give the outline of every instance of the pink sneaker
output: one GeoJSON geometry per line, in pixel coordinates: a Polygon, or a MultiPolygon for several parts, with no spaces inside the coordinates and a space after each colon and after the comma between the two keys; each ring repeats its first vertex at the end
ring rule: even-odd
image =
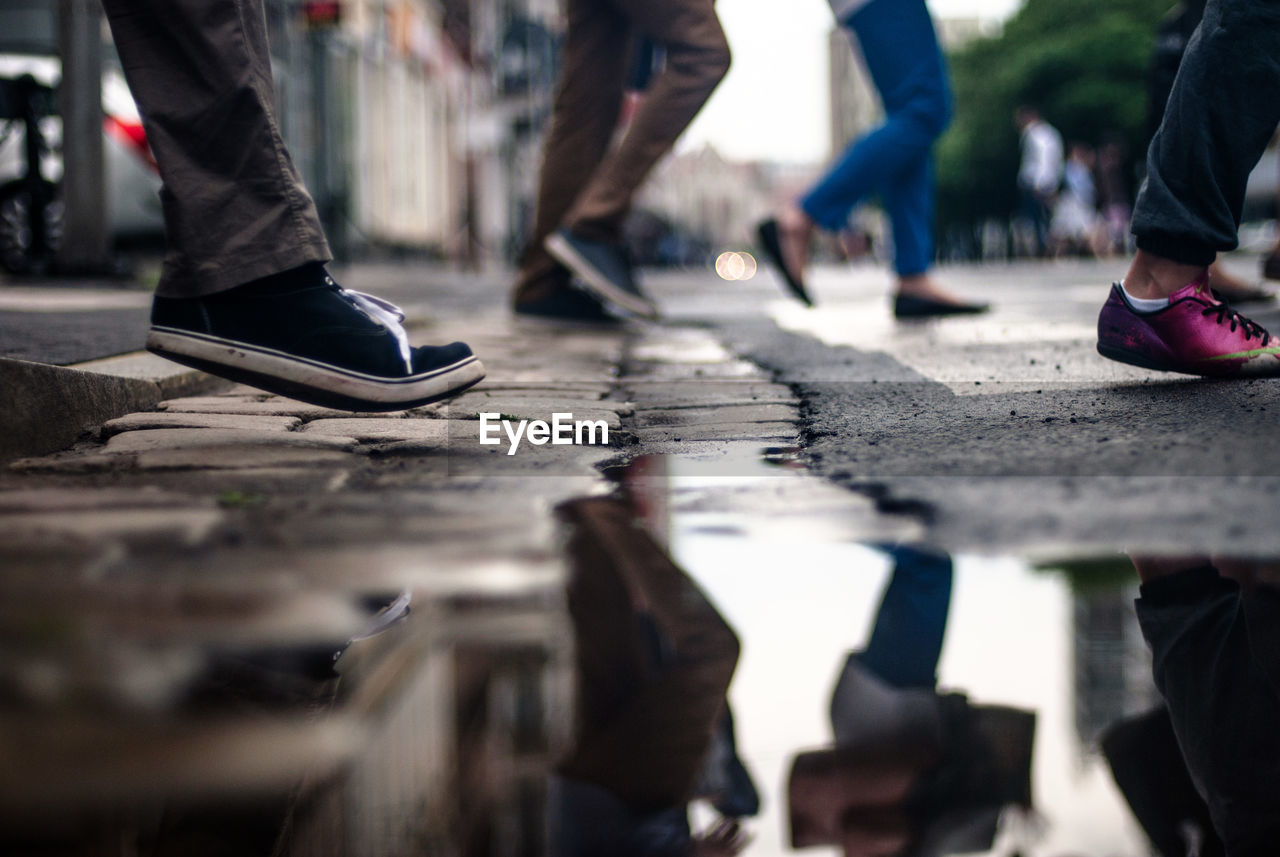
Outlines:
{"type": "Polygon", "coordinates": [[[1214,377],[1258,377],[1280,375],[1280,343],[1263,328],[1223,303],[1201,281],[1194,281],[1172,294],[1168,307],[1152,312],[1140,312],[1130,305],[1119,285],[1114,285],[1098,319],[1098,350],[1101,355],[1120,362],[1151,369],[1214,377]]]}

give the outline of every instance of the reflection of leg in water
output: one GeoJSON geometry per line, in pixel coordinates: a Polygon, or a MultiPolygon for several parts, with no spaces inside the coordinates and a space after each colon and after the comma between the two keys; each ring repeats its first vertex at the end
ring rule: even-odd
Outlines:
{"type": "Polygon", "coordinates": [[[914,547],[897,547],[890,550],[896,564],[878,610],[875,625],[865,650],[850,654],[832,695],[831,718],[837,745],[879,740],[890,734],[916,733],[937,740],[940,730],[935,679],[949,610],[953,575],[950,556],[914,547]]]}
{"type": "Polygon", "coordinates": [[[952,562],[947,555],[918,548],[902,547],[888,550],[896,562],[866,648],[848,656],[832,696],[831,715],[836,746],[798,754],[791,770],[788,793],[792,846],[838,845],[848,854],[945,854],[987,851],[993,847],[998,821],[1007,807],[1030,811],[1035,713],[999,706],[974,706],[961,693],[937,694],[936,676],[949,610],[953,578],[952,562]]]}
{"type": "Polygon", "coordinates": [[[1176,739],[1167,709],[1160,707],[1142,715],[1117,722],[1108,728],[1102,738],[1101,745],[1116,782],[1133,812],[1152,843],[1162,855],[1195,855],[1199,857],[1224,857],[1223,845],[1214,833],[1207,805],[1197,794],[1176,739]]]}
{"type": "Polygon", "coordinates": [[[608,846],[610,834],[602,829],[602,811],[615,821],[614,844],[650,834],[641,829],[680,827],[688,837],[685,806],[693,796],[716,729],[725,712],[725,697],[740,649],[736,635],[693,582],[632,522],[630,510],[623,503],[601,499],[569,504],[561,513],[573,528],[568,549],[573,562],[567,597],[577,639],[579,690],[575,747],[560,765],[560,840],[565,854],[616,854],[622,851],[592,851],[608,846]]]}
{"type": "Polygon", "coordinates": [[[713,736],[710,753],[698,787],[698,796],[708,798],[720,815],[730,818],[752,817],[759,813],[760,805],[759,794],[750,774],[737,752],[735,726],[731,710],[727,704],[713,736]]]}
{"type": "Polygon", "coordinates": [[[1168,707],[1172,725],[1196,788],[1208,805],[1215,826],[1230,855],[1274,855],[1280,838],[1280,814],[1276,797],[1280,792],[1280,625],[1280,593],[1266,586],[1251,590],[1225,578],[1210,564],[1165,575],[1153,574],[1147,562],[1134,559],[1144,581],[1137,607],[1143,633],[1152,649],[1154,677],[1168,707]]]}

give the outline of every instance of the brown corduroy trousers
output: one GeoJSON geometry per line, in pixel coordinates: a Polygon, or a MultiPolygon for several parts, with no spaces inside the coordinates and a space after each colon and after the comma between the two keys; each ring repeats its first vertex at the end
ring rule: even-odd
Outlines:
{"type": "Polygon", "coordinates": [[[596,240],[617,240],[638,187],[697,114],[727,71],[731,60],[728,44],[711,0],[565,0],[567,25],[561,69],[540,175],[533,232],[520,259],[515,301],[542,299],[567,284],[567,273],[544,250],[544,240],[562,226],[596,240]],[[631,44],[636,35],[644,35],[664,49],[665,65],[651,85],[623,137],[611,149],[622,107],[631,44]]]}
{"type": "Polygon", "coordinates": [[[128,83],[140,110],[163,180],[162,196],[168,247],[157,295],[168,297],[194,297],[220,292],[257,278],[332,258],[313,201],[305,189],[280,134],[273,107],[273,84],[262,0],[103,0],[128,83]]]}

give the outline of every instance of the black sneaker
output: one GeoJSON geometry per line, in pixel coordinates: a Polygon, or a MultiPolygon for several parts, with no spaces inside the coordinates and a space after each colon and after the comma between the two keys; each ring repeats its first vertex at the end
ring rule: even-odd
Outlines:
{"type": "Polygon", "coordinates": [[[615,327],[621,324],[622,320],[609,312],[603,303],[592,294],[567,286],[542,299],[514,303],[513,311],[519,319],[588,325],[594,327],[615,327]]]}
{"type": "Polygon", "coordinates": [[[459,393],[484,378],[484,368],[466,344],[458,342],[443,346],[411,347],[401,323],[404,317],[398,308],[378,298],[340,288],[320,265],[309,265],[213,295],[184,299],[155,297],[146,348],[171,360],[229,379],[320,406],[356,411],[389,411],[434,402],[459,393]]]}
{"type": "Polygon", "coordinates": [[[622,244],[589,240],[562,228],[549,236],[545,243],[547,251],[579,277],[586,289],[598,297],[636,315],[656,320],[659,314],[656,305],[641,292],[634,278],[632,267],[622,244]]]}

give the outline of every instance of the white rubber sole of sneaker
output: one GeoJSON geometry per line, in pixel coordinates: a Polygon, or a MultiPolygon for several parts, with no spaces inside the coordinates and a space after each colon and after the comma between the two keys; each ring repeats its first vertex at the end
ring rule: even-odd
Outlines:
{"type": "Polygon", "coordinates": [[[659,314],[657,308],[652,302],[618,287],[607,277],[573,248],[571,244],[560,235],[554,233],[545,240],[545,246],[549,254],[566,266],[583,281],[584,285],[598,297],[638,316],[652,320],[658,320],[659,314]]]}
{"type": "Polygon", "coordinates": [[[483,366],[475,355],[430,372],[394,379],[365,374],[273,350],[230,340],[170,328],[152,327],[145,343],[148,350],[173,361],[225,378],[312,404],[352,411],[388,411],[427,404],[451,397],[474,385],[486,376],[483,366]]]}

